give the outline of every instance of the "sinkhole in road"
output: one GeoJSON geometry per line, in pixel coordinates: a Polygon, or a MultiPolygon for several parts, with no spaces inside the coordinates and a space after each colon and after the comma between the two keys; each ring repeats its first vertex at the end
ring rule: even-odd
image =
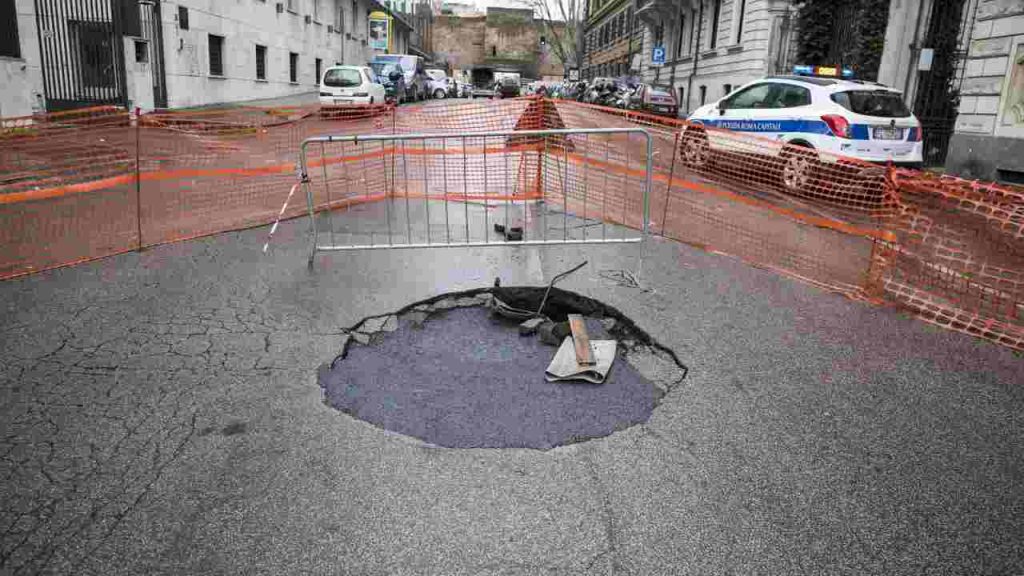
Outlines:
{"type": "Polygon", "coordinates": [[[544,306],[544,315],[554,322],[564,322],[570,312],[583,315],[592,340],[614,339],[618,342],[616,358],[604,383],[547,382],[544,372],[556,352],[555,339],[519,335],[519,322],[495,312],[496,300],[520,310],[538,310],[546,288],[515,287],[478,290],[443,295],[405,307],[394,313],[364,319],[349,330],[341,353],[330,363],[320,367],[318,378],[324,402],[337,410],[387,430],[418,438],[434,445],[453,448],[523,448],[546,449],[600,437],[646,422],[664,395],[685,378],[687,369],[672,351],[656,343],[630,319],[602,302],[567,291],[552,289],[544,306]]]}

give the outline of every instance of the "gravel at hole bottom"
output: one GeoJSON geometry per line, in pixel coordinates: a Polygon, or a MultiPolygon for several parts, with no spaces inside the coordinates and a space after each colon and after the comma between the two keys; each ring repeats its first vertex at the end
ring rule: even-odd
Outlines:
{"type": "MultiPolygon", "coordinates": [[[[621,350],[604,384],[546,382],[543,372],[555,354],[556,348],[542,344],[536,336],[520,337],[514,324],[497,321],[482,307],[455,309],[432,317],[419,329],[403,321],[398,330],[369,345],[350,345],[347,356],[328,371],[321,372],[320,383],[331,406],[380,427],[447,447],[472,448],[520,447],[546,449],[574,441],[603,436],[647,420],[656,404],[656,388],[625,361],[621,350]]],[[[592,340],[608,337],[599,322],[588,318],[587,325],[592,340]]]]}

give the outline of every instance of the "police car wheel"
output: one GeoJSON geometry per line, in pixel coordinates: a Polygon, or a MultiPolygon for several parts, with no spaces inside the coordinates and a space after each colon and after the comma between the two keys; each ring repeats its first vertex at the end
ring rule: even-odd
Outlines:
{"type": "Polygon", "coordinates": [[[787,147],[783,152],[782,186],[789,192],[799,192],[804,191],[810,187],[812,173],[817,162],[817,155],[812,149],[801,147],[787,147]]]}
{"type": "Polygon", "coordinates": [[[707,164],[710,157],[710,149],[708,143],[706,134],[702,131],[686,130],[683,135],[681,147],[681,155],[684,162],[690,167],[699,168],[703,167],[707,164]]]}

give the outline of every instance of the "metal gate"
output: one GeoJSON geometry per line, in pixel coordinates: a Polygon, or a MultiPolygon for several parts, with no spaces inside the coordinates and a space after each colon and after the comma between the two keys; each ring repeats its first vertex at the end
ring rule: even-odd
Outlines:
{"type": "Polygon", "coordinates": [[[923,126],[924,162],[927,166],[944,164],[956,119],[960,96],[960,85],[963,75],[965,58],[974,19],[973,14],[977,6],[977,0],[934,0],[922,47],[934,49],[931,70],[918,72],[918,82],[914,100],[914,112],[923,126]]]}
{"type": "Polygon", "coordinates": [[[154,104],[155,108],[167,108],[167,88],[166,83],[161,16],[161,0],[144,0],[139,2],[141,30],[140,36],[147,41],[148,45],[153,88],[154,104]]]}
{"type": "Polygon", "coordinates": [[[36,0],[35,4],[47,110],[60,110],[100,104],[127,104],[127,97],[121,10],[122,4],[112,0],[36,0]]]}
{"type": "Polygon", "coordinates": [[[478,132],[462,134],[395,134],[312,137],[301,144],[300,166],[310,220],[311,247],[310,264],[318,251],[451,247],[639,243],[642,264],[642,243],[648,232],[653,153],[651,135],[639,127],[478,132]]]}

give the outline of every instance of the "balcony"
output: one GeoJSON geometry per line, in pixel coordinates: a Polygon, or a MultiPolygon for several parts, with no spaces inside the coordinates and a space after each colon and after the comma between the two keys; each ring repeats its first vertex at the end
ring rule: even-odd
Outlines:
{"type": "Polygon", "coordinates": [[[636,15],[640,20],[649,25],[656,25],[665,22],[669,22],[678,17],[679,11],[679,4],[678,0],[638,0],[636,15]]]}

